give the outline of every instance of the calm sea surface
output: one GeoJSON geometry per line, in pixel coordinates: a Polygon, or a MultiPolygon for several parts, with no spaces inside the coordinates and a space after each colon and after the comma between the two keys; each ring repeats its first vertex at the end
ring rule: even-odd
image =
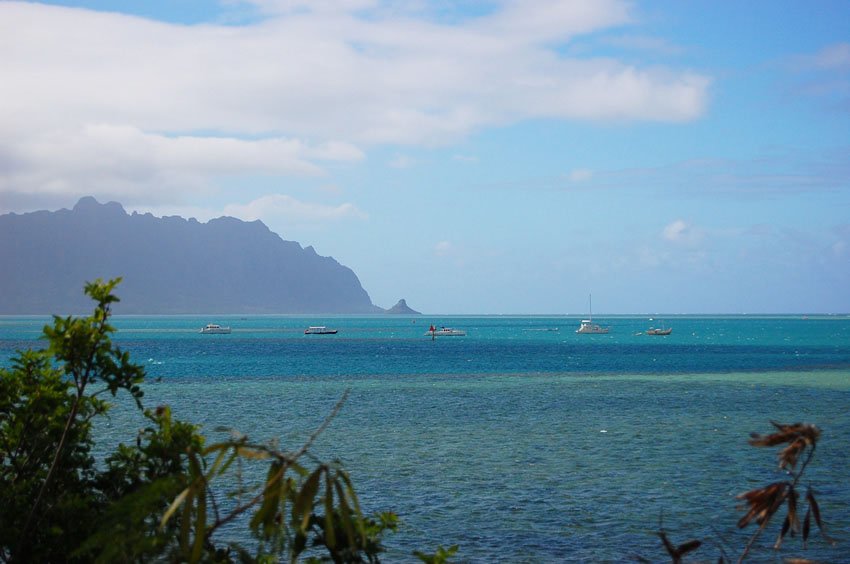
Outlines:
{"type": "MultiPolygon", "coordinates": [[[[817,492],[829,532],[842,542],[830,548],[817,535],[805,551],[797,539],[787,539],[781,556],[804,556],[826,562],[850,562],[850,317],[810,317],[613,317],[594,319],[612,328],[608,335],[577,335],[578,317],[431,317],[118,316],[116,342],[147,368],[146,405],[170,404],[176,417],[200,423],[213,439],[218,425],[231,426],[258,440],[279,438],[283,447],[297,448],[349,389],[349,400],[313,449],[320,458],[341,460],[352,475],[366,511],[395,510],[403,521],[399,532],[388,537],[387,561],[412,561],[411,551],[460,544],[459,560],[477,562],[629,561],[637,554],[657,562],[665,559],[655,532],[661,520],[674,542],[703,538],[696,558],[715,562],[722,548],[734,559],[750,534],[737,531],[736,494],[784,478],[776,469],[775,451],[747,446],[749,432],[770,432],[769,420],[814,422],[824,430],[817,454],[806,475],[817,492]],[[429,322],[467,330],[467,337],[426,338],[429,322]],[[200,335],[198,329],[210,321],[234,327],[231,335],[200,335]],[[303,335],[305,326],[322,324],[339,330],[338,335],[303,335]],[[674,331],[665,338],[638,334],[662,323],[674,331]]],[[[46,317],[0,317],[0,365],[6,365],[16,349],[36,347],[46,317]]],[[[130,442],[143,421],[126,404],[118,404],[109,422],[98,429],[99,445],[107,452],[119,441],[130,442]]],[[[782,521],[779,517],[762,539],[771,547],[782,521]]],[[[777,561],[770,548],[761,548],[752,561],[777,561]]]]}

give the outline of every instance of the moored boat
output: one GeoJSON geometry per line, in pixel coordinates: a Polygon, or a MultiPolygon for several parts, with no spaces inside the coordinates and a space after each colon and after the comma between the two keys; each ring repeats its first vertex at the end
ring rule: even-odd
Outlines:
{"type": "Polygon", "coordinates": [[[425,334],[425,336],[437,337],[435,336],[466,336],[466,331],[463,330],[445,327],[436,328],[433,324],[425,334]]]}
{"type": "Polygon", "coordinates": [[[661,336],[670,335],[672,332],[672,328],[664,328],[663,323],[661,328],[650,327],[645,333],[647,335],[661,336]]]}
{"type": "Polygon", "coordinates": [[[205,327],[201,328],[200,333],[205,334],[231,334],[231,329],[229,326],[225,327],[217,324],[209,323],[205,327]]]}
{"type": "Polygon", "coordinates": [[[336,329],[330,329],[325,326],[311,326],[304,330],[304,334],[316,334],[320,335],[329,334],[335,334],[339,331],[336,329]]]}
{"type": "Polygon", "coordinates": [[[581,320],[580,327],[574,332],[581,334],[606,334],[610,331],[608,327],[601,327],[600,325],[593,323],[592,318],[588,320],[581,320]]]}
{"type": "Polygon", "coordinates": [[[585,320],[581,320],[579,328],[575,332],[579,334],[606,334],[610,331],[608,327],[601,327],[600,325],[593,323],[592,316],[592,298],[589,294],[589,319],[585,320]]]}

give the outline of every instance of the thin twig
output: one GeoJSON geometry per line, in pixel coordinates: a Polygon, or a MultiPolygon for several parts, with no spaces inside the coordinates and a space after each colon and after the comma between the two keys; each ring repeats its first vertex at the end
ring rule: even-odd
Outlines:
{"type": "Polygon", "coordinates": [[[800,479],[801,479],[805,469],[809,463],[812,459],[816,448],[816,444],[812,444],[812,446],[806,459],[802,465],[799,472],[795,476],[792,486],[795,488],[800,479]]]}
{"type": "Polygon", "coordinates": [[[209,480],[206,483],[206,491],[211,502],[213,507],[217,522],[220,518],[220,515],[217,502],[214,493],[210,487],[209,480]]]}
{"type": "Polygon", "coordinates": [[[230,522],[243,513],[261,501],[263,497],[277,482],[281,480],[286,470],[288,469],[286,465],[283,465],[278,473],[265,483],[267,484],[260,493],[259,493],[247,503],[234,509],[234,510],[222,519],[217,518],[215,522],[207,529],[205,536],[208,540],[216,529],[230,522]]]}
{"type": "Polygon", "coordinates": [[[716,537],[720,541],[716,544],[721,553],[721,555],[726,562],[732,562],[728,555],[724,549],[724,545],[729,546],[730,544],[726,540],[718,529],[712,525],[711,527],[710,527],[716,537]]]}
{"type": "Polygon", "coordinates": [[[292,455],[291,461],[294,462],[308,450],[316,439],[321,435],[331,422],[337,415],[346,401],[350,393],[350,389],[346,389],[343,395],[323,422],[311,435],[302,447],[292,455]]]}
{"type": "Polygon", "coordinates": [[[205,537],[209,539],[215,530],[228,523],[261,501],[266,493],[281,480],[290,466],[296,463],[299,458],[306,453],[315,441],[324,431],[338,414],[348,397],[350,390],[346,390],[343,394],[330,413],[298,450],[291,454],[266,450],[283,463],[279,472],[267,481],[264,489],[248,502],[238,506],[233,511],[223,518],[219,518],[208,528],[205,537]]]}
{"type": "Polygon", "coordinates": [[[738,560],[738,564],[742,563],[748,554],[751,548],[757,539],[766,527],[769,521],[770,520],[765,520],[758,529],[751,537],[738,560]]]}

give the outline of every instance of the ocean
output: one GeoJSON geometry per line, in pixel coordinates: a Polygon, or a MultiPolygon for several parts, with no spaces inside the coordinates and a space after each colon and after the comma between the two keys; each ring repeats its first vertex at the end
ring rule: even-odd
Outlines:
{"type": "MultiPolygon", "coordinates": [[[[361,316],[115,316],[116,342],[147,369],[146,406],[169,404],[177,418],[199,423],[212,440],[219,426],[233,427],[257,440],[278,438],[283,448],[298,448],[348,390],[348,401],[312,449],[322,459],[339,459],[350,473],[366,512],[394,510],[401,520],[400,530],[386,538],[386,562],[415,561],[411,551],[459,544],[459,562],[529,562],[666,560],[656,532],[662,525],[675,544],[697,537],[705,542],[693,558],[713,562],[723,553],[735,560],[753,529],[738,530],[737,494],[784,478],[777,468],[776,451],[748,446],[750,432],[769,433],[771,421],[816,423],[824,432],[803,483],[815,489],[829,534],[841,541],[832,548],[815,533],[804,551],[798,538],[786,538],[780,556],[802,556],[825,562],[850,562],[850,316],[670,316],[660,319],[632,316],[598,317],[594,321],[611,329],[607,335],[578,335],[576,316],[361,316]],[[425,335],[430,323],[466,330],[467,336],[430,338],[425,335]],[[234,328],[230,335],[201,335],[198,330],[209,321],[234,328]],[[337,335],[303,335],[308,325],[326,325],[340,330],[337,335]],[[646,336],[644,330],[664,324],[674,330],[670,336],[646,336]]],[[[0,317],[0,365],[7,366],[14,350],[38,346],[44,317],[0,317]]],[[[143,421],[125,402],[119,402],[109,420],[97,428],[98,446],[108,453],[118,441],[131,442],[143,421]]],[[[763,535],[750,561],[776,561],[773,546],[783,515],[763,535]]]]}

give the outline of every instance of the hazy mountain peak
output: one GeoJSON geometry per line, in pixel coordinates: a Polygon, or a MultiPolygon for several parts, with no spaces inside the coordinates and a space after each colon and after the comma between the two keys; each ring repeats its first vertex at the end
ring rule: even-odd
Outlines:
{"type": "Polygon", "coordinates": [[[330,257],[319,256],[312,248],[305,250],[298,242],[285,241],[260,221],[246,222],[229,216],[203,223],[174,216],[160,218],[148,213],[128,215],[119,202],[99,203],[92,197],[84,197],[71,210],[0,215],[0,263],[12,266],[0,280],[0,314],[60,314],[88,311],[91,303],[81,292],[86,281],[123,276],[116,313],[368,313],[383,311],[373,305],[354,272],[330,257]]]}
{"type": "Polygon", "coordinates": [[[392,314],[400,314],[417,315],[421,315],[421,313],[412,309],[407,305],[406,301],[403,297],[392,307],[385,312],[392,314]]]}
{"type": "Polygon", "coordinates": [[[127,215],[122,205],[117,202],[111,201],[101,205],[93,196],[86,196],[81,198],[73,208],[72,211],[78,213],[98,213],[107,212],[113,214],[127,215]]]}

